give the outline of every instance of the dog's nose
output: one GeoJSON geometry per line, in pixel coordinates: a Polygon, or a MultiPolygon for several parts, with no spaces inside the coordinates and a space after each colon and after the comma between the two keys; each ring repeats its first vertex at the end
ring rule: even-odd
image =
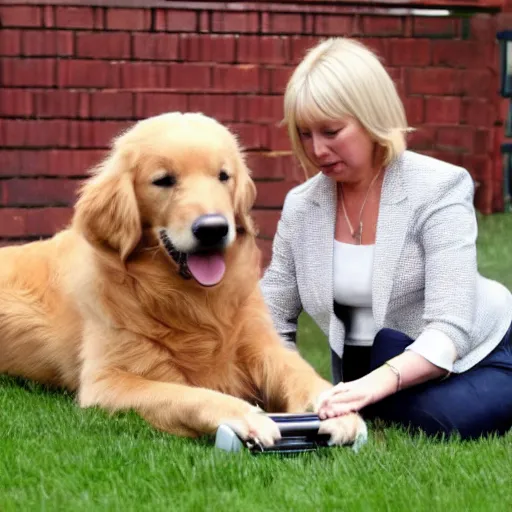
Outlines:
{"type": "Polygon", "coordinates": [[[208,214],[200,217],[195,220],[192,226],[192,231],[197,240],[201,243],[202,246],[214,246],[221,243],[228,232],[229,227],[226,218],[219,214],[208,214]]]}

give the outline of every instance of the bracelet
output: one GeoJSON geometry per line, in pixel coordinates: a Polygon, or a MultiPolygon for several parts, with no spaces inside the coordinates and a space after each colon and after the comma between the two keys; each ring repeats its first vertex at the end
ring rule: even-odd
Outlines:
{"type": "Polygon", "coordinates": [[[397,392],[401,390],[401,375],[399,370],[394,366],[388,362],[385,362],[384,365],[390,368],[390,370],[394,373],[397,378],[397,387],[395,392],[397,392]]]}

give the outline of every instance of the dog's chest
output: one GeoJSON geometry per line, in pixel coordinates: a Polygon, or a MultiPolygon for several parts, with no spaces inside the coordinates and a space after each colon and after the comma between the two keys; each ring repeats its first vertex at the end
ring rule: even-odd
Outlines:
{"type": "Polygon", "coordinates": [[[224,347],[220,344],[209,350],[203,345],[200,350],[174,350],[170,359],[172,366],[178,369],[182,377],[188,385],[206,388],[253,401],[257,400],[257,394],[256,387],[250,376],[250,372],[238,355],[236,350],[224,347]]]}

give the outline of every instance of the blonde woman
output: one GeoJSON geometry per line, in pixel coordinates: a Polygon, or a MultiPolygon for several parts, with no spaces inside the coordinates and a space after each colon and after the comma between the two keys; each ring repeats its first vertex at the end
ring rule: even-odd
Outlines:
{"type": "Polygon", "coordinates": [[[505,287],[478,274],[476,251],[477,225],[473,203],[474,183],[465,169],[406,150],[405,135],[409,131],[403,106],[392,81],[376,55],[358,42],[344,38],[327,39],[310,50],[294,72],[286,88],[284,100],[285,117],[293,150],[310,178],[287,195],[275,237],[271,262],[260,283],[274,322],[284,341],[293,349],[299,312],[306,310],[328,337],[332,356],[332,375],[336,386],[323,399],[317,412],[323,418],[360,410],[364,415],[422,429],[430,435],[458,432],[464,439],[505,432],[512,426],[512,347],[510,337],[512,314],[512,296],[505,287]]]}

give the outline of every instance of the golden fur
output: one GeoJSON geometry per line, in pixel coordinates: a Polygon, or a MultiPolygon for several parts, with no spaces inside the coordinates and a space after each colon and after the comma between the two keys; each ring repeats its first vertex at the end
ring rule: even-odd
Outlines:
{"type": "MultiPolygon", "coordinates": [[[[220,423],[229,423],[243,438],[256,437],[269,446],[280,436],[274,423],[259,411],[300,412],[313,409],[320,393],[331,387],[295,352],[283,348],[259,291],[259,255],[250,213],[256,191],[235,138],[224,126],[201,114],[168,113],[141,121],[115,140],[111,151],[81,188],[71,225],[51,239],[0,249],[0,372],[24,377],[75,391],[81,407],[98,406],[111,411],[134,409],[155,427],[177,435],[193,436],[214,433],[220,423]],[[206,288],[193,279],[185,279],[159,239],[158,232],[163,229],[183,246],[190,244],[193,219],[210,212],[221,213],[228,221],[231,239],[225,250],[226,272],[221,282],[206,288]],[[155,186],[155,181],[172,173],[177,182],[172,186],[155,186]],[[228,174],[229,180],[219,180],[220,169],[228,174]]],[[[323,421],[322,431],[331,433],[333,442],[351,442],[365,425],[357,413],[323,421]]]]}

